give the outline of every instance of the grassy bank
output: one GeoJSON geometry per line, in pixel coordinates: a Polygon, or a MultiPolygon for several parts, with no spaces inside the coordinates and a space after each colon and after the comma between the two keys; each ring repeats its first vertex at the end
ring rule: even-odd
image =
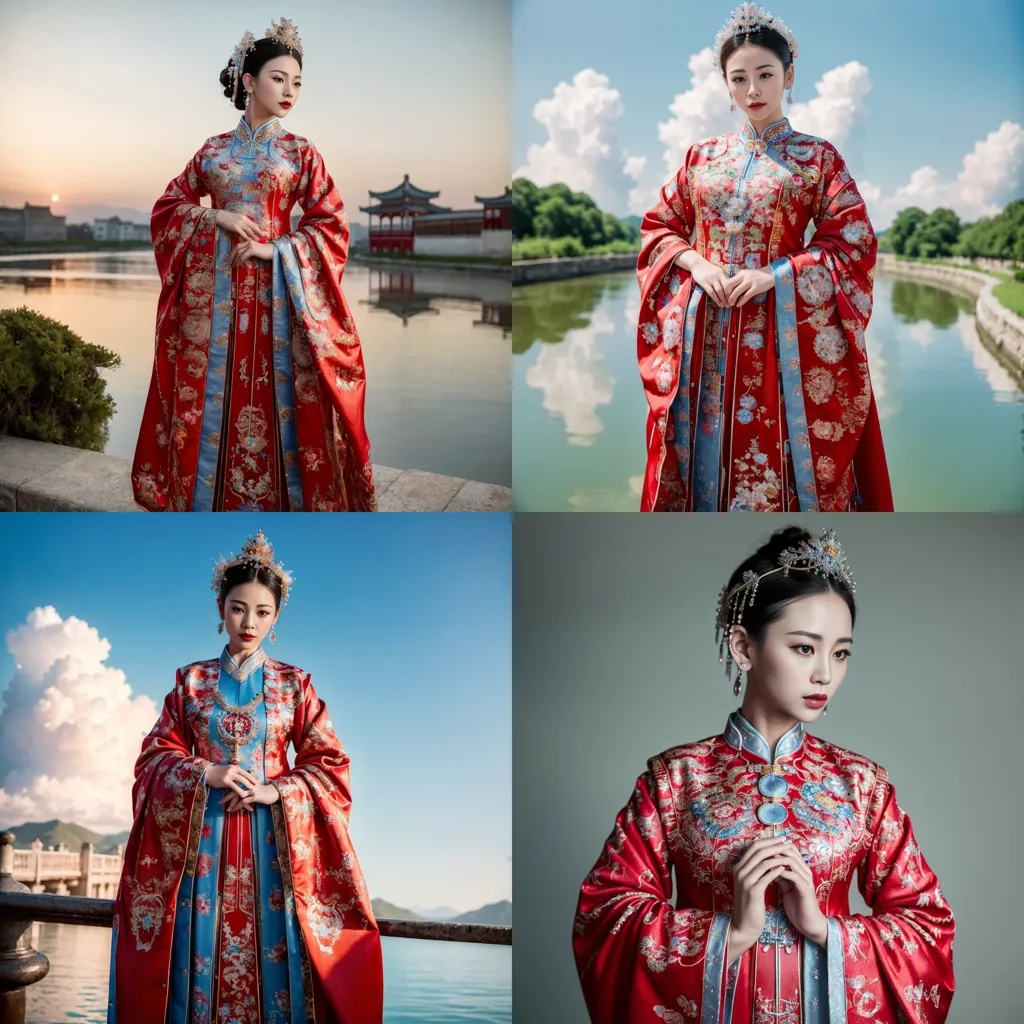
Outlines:
{"type": "Polygon", "coordinates": [[[54,241],[25,243],[8,240],[0,240],[0,255],[12,255],[55,252],[83,252],[125,250],[141,250],[152,249],[151,243],[140,241],[92,241],[76,239],[78,240],[58,240],[54,241]]]}
{"type": "Polygon", "coordinates": [[[359,250],[351,253],[350,258],[359,262],[379,264],[412,262],[426,265],[435,264],[450,264],[455,263],[468,265],[493,266],[509,266],[509,259],[482,257],[441,256],[408,254],[372,254],[364,250],[359,250]]]}
{"type": "Polygon", "coordinates": [[[585,247],[579,239],[573,237],[553,238],[527,238],[513,242],[512,259],[517,261],[553,258],[571,258],[594,255],[637,255],[639,251],[639,243],[629,242],[620,240],[600,245],[585,247]]]}
{"type": "Polygon", "coordinates": [[[966,269],[986,274],[1002,282],[993,288],[993,294],[1002,305],[1017,315],[1024,318],[1024,282],[1018,281],[1011,273],[989,269],[974,263],[922,257],[913,258],[894,256],[896,260],[903,262],[932,264],[942,266],[966,269]]]}

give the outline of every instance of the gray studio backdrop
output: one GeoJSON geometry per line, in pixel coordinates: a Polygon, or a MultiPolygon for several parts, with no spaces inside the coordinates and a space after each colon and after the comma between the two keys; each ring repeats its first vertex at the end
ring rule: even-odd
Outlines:
{"type": "MultiPolygon", "coordinates": [[[[794,521],[815,530],[835,527],[857,580],[858,615],[850,669],[829,713],[809,731],[883,764],[958,921],[954,952],[957,988],[949,1024],[1020,1021],[1019,940],[1022,917],[1021,881],[1024,708],[1022,663],[1024,559],[1024,515],[797,515],[583,516],[533,514],[514,519],[514,1020],[526,1024],[583,1024],[587,1019],[571,953],[571,929],[578,890],[649,757],[672,745],[717,734],[737,702],[717,661],[713,621],[718,592],[735,566],[774,530],[794,521]]],[[[867,912],[853,882],[852,911],[867,912]]]]}

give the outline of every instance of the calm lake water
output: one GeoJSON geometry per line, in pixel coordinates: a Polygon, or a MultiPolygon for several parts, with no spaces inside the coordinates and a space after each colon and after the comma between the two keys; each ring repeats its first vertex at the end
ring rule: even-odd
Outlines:
{"type": "MultiPolygon", "coordinates": [[[[386,938],[382,940],[385,983],[385,1024],[504,1024],[511,1021],[511,948],[420,940],[386,938]]],[[[48,976],[28,989],[26,1024],[101,1024],[106,1021],[110,931],[102,928],[44,924],[34,926],[32,945],[47,955],[51,965],[48,976]]]]}
{"type": "MultiPolygon", "coordinates": [[[[513,491],[517,511],[624,511],[637,509],[645,460],[644,437],[647,407],[635,360],[639,295],[633,272],[514,288],[513,297],[513,491]]],[[[971,301],[934,287],[878,275],[875,285],[875,307],[866,337],[896,511],[987,511],[1024,509],[1024,397],[1011,376],[980,341],[971,301]]]]}
{"type": "MultiPolygon", "coordinates": [[[[412,468],[508,486],[511,482],[509,347],[511,288],[508,279],[492,274],[432,270],[387,270],[352,263],[344,270],[343,287],[361,336],[367,375],[366,419],[374,463],[403,469],[412,468]]],[[[151,250],[0,259],[0,308],[27,306],[72,327],[84,340],[115,350],[122,358],[121,367],[104,372],[117,405],[106,450],[112,454],[132,458],[150,379],[159,282],[151,250]]]]}

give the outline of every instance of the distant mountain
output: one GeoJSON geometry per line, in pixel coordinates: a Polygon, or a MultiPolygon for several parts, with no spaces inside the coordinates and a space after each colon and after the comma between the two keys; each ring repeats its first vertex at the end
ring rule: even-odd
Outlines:
{"type": "Polygon", "coordinates": [[[512,904],[508,901],[501,901],[455,917],[454,921],[460,923],[487,924],[491,925],[512,926],[512,904]]]}
{"type": "Polygon", "coordinates": [[[143,224],[150,224],[151,212],[144,212],[133,208],[95,204],[88,205],[69,206],[66,211],[66,224],[85,223],[91,224],[96,218],[105,219],[110,217],[117,216],[123,220],[143,224]]]}
{"type": "Polygon", "coordinates": [[[444,906],[429,908],[423,908],[417,905],[413,905],[410,909],[427,920],[438,921],[447,921],[452,920],[458,916],[459,911],[454,908],[448,906],[444,906]]]}
{"type": "Polygon", "coordinates": [[[106,836],[75,824],[53,820],[46,822],[28,822],[4,829],[15,833],[15,847],[22,849],[27,848],[38,838],[44,847],[65,845],[69,851],[78,852],[83,842],[92,842],[97,853],[113,852],[119,843],[123,844],[127,841],[128,831],[106,836]]]}
{"type": "Polygon", "coordinates": [[[461,923],[484,924],[512,926],[512,904],[507,901],[487,905],[476,910],[459,915],[453,908],[448,907],[404,909],[381,899],[372,899],[371,904],[375,916],[400,920],[420,920],[451,921],[461,923]]]}
{"type": "Polygon", "coordinates": [[[642,217],[638,215],[632,215],[620,219],[625,223],[640,228],[642,221],[642,217]]]}
{"type": "Polygon", "coordinates": [[[381,899],[372,899],[371,906],[375,917],[414,921],[422,921],[424,918],[410,910],[399,907],[381,899]]]}

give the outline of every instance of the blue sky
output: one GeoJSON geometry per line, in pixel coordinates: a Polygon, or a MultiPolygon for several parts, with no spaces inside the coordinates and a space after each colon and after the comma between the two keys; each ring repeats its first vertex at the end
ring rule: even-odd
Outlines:
{"type": "MultiPolygon", "coordinates": [[[[174,669],[195,660],[218,656],[223,641],[215,631],[219,618],[209,582],[215,557],[238,552],[246,537],[262,528],[296,581],[268,654],[309,671],[352,761],[353,811],[351,832],[373,895],[401,905],[450,905],[461,911],[511,897],[511,707],[510,518],[503,515],[288,516],[284,515],[184,516],[27,514],[5,517],[0,529],[6,581],[0,592],[0,633],[20,626],[35,607],[53,605],[61,616],[82,618],[112,645],[107,664],[123,671],[133,692],[149,695],[159,705],[174,682],[174,669]]],[[[8,686],[16,666],[5,645],[0,662],[0,695],[8,686]]],[[[94,737],[99,758],[104,737],[94,737]]]]}
{"type": "MultiPolygon", "coordinates": [[[[981,0],[968,4],[937,0],[864,0],[856,4],[823,4],[818,0],[790,0],[765,5],[791,28],[800,44],[794,105],[816,96],[814,85],[826,71],[854,60],[867,67],[871,84],[853,128],[839,147],[858,181],[865,178],[887,195],[893,192],[924,164],[935,168],[942,179],[956,178],[966,154],[1004,121],[1024,122],[1024,11],[1019,0],[981,0]]],[[[712,42],[736,4],[730,1],[642,0],[626,5],[613,0],[513,0],[513,84],[514,164],[523,165],[529,145],[545,141],[546,130],[532,118],[536,101],[549,97],[556,85],[588,67],[607,75],[624,109],[615,126],[618,145],[632,155],[643,156],[660,181],[668,178],[656,125],[668,119],[673,96],[689,89],[688,57],[712,42]]]]}

